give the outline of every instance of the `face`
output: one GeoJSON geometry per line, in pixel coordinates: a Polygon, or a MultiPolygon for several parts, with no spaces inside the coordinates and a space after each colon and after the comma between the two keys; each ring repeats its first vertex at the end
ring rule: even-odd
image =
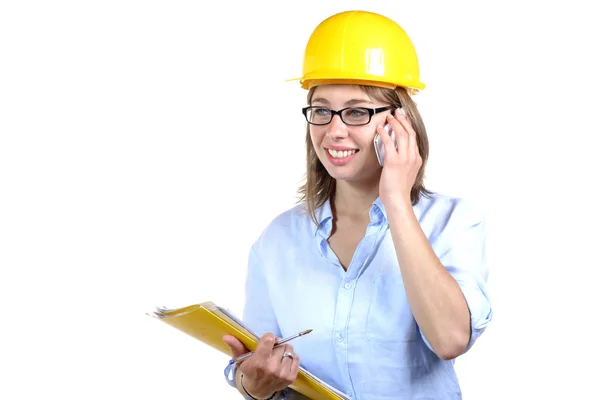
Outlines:
{"type": "MultiPolygon", "coordinates": [[[[339,115],[335,115],[330,123],[322,126],[310,125],[310,132],[313,145],[319,159],[331,176],[335,179],[351,181],[366,181],[377,178],[381,172],[381,168],[377,160],[373,142],[378,123],[385,127],[386,117],[391,111],[386,111],[373,115],[369,124],[360,126],[348,126],[341,120],[339,115]]],[[[389,105],[371,99],[360,87],[353,85],[323,85],[317,87],[313,94],[311,105],[338,110],[348,107],[358,107],[373,108],[384,107],[389,105]]]]}

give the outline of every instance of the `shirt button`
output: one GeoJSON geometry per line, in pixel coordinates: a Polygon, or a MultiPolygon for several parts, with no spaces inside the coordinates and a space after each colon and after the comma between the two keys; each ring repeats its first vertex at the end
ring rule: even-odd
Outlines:
{"type": "Polygon", "coordinates": [[[338,342],[343,342],[343,335],[341,334],[337,334],[336,337],[338,342]]]}
{"type": "Polygon", "coordinates": [[[344,288],[349,290],[350,289],[352,288],[352,284],[351,282],[347,282],[344,284],[344,288]]]}

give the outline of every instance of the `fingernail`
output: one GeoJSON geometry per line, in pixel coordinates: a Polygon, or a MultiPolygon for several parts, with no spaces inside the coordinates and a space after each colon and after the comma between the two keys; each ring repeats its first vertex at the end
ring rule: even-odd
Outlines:
{"type": "Polygon", "coordinates": [[[389,119],[394,119],[394,116],[392,114],[388,114],[387,117],[389,119]]]}
{"type": "Polygon", "coordinates": [[[376,126],[381,129],[384,129],[383,125],[379,124],[376,126]]]}

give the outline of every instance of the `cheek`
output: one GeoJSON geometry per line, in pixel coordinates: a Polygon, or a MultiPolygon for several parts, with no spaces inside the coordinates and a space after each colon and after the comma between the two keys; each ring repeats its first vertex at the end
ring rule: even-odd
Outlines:
{"type": "Polygon", "coordinates": [[[373,142],[375,135],[373,134],[368,134],[363,136],[362,136],[360,141],[358,142],[361,147],[362,151],[367,152],[373,152],[374,154],[374,142],[373,142]]]}
{"type": "Polygon", "coordinates": [[[310,129],[310,134],[313,145],[315,148],[319,147],[323,140],[324,134],[321,130],[310,129]]]}

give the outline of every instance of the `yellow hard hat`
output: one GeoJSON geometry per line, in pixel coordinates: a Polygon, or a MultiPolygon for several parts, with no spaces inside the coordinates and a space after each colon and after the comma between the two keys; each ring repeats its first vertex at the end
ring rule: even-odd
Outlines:
{"type": "Polygon", "coordinates": [[[426,87],[421,81],[417,54],[412,42],[402,27],[387,17],[367,11],[347,11],[330,16],[319,24],[310,36],[305,50],[302,77],[292,80],[299,80],[302,87],[306,89],[316,85],[332,83],[350,83],[394,88],[400,86],[411,89],[415,92],[426,87]]]}

